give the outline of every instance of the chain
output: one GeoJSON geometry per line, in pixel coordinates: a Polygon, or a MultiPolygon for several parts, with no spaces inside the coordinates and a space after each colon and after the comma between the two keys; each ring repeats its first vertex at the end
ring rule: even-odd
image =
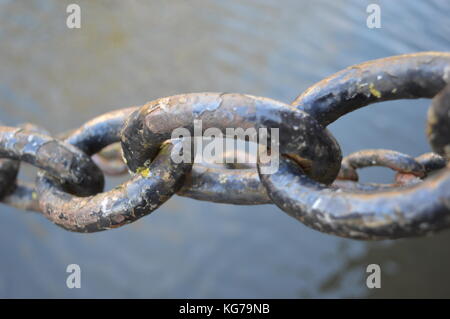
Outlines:
{"type": "Polygon", "coordinates": [[[450,154],[450,83],[450,53],[424,52],[369,61],[343,70],[315,84],[289,104],[262,97],[227,93],[194,93],[161,98],[141,106],[117,110],[95,118],[77,129],[53,138],[44,130],[30,124],[15,128],[0,125],[0,198],[3,203],[22,209],[40,212],[54,223],[70,231],[93,232],[119,227],[151,213],[175,194],[200,200],[239,205],[273,204],[311,228],[333,235],[365,240],[388,239],[425,235],[450,227],[450,169],[446,167],[450,154]],[[417,98],[432,98],[427,124],[427,134],[434,153],[427,153],[415,158],[392,150],[375,149],[358,151],[342,158],[340,146],[326,127],[347,113],[376,102],[417,98]],[[249,165],[229,165],[194,162],[193,154],[189,154],[191,161],[175,161],[173,154],[187,154],[185,141],[171,136],[174,129],[181,128],[195,135],[195,121],[202,121],[202,132],[215,127],[226,134],[228,128],[279,129],[279,165],[277,170],[269,174],[261,172],[264,164],[259,156],[249,165]],[[395,179],[391,184],[359,183],[357,170],[369,166],[384,166],[396,171],[395,179]],[[39,168],[35,184],[17,180],[20,162],[25,162],[39,168]],[[104,193],[104,175],[120,175],[129,171],[132,176],[130,180],[104,193]]]}

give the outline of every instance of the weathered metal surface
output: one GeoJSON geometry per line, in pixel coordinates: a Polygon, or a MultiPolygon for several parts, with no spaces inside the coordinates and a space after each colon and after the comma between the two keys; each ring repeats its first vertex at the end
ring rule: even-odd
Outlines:
{"type": "Polygon", "coordinates": [[[18,172],[20,167],[20,161],[18,161],[7,159],[0,159],[0,198],[2,198],[13,190],[18,172]]]}
{"type": "Polygon", "coordinates": [[[425,170],[425,173],[428,174],[441,169],[444,168],[447,164],[448,160],[444,157],[438,154],[430,152],[431,153],[426,153],[419,156],[414,159],[423,166],[425,170]]]}
{"type": "Polygon", "coordinates": [[[124,122],[131,113],[138,109],[138,107],[129,107],[131,108],[122,109],[110,112],[97,117],[77,129],[62,136],[66,142],[78,148],[89,155],[93,155],[109,145],[120,141],[120,137],[119,134],[124,122]]]}
{"type": "Polygon", "coordinates": [[[103,175],[91,159],[78,149],[70,145],[54,139],[45,135],[27,131],[21,128],[3,127],[0,127],[0,158],[6,158],[23,161],[45,170],[60,180],[66,190],[75,194],[82,196],[94,194],[102,190],[104,185],[103,175]]]}
{"type": "MultiPolygon", "coordinates": [[[[440,155],[450,158],[450,142],[448,138],[450,135],[450,85],[447,85],[433,100],[428,112],[427,129],[427,133],[429,141],[434,151],[440,155]]],[[[448,81],[450,82],[450,77],[448,81]]]]}
{"type": "Polygon", "coordinates": [[[414,159],[423,166],[425,175],[420,178],[413,174],[405,173],[397,173],[395,177],[395,182],[402,185],[407,184],[420,182],[420,180],[425,178],[429,175],[443,168],[447,165],[448,160],[444,157],[435,153],[429,152],[431,153],[426,153],[419,156],[414,159]]]}
{"type": "MultiPolygon", "coordinates": [[[[255,165],[246,169],[231,169],[218,165],[214,166],[194,165],[191,173],[187,175],[184,185],[176,195],[184,196],[196,199],[221,203],[241,205],[251,205],[274,204],[267,194],[267,190],[261,182],[255,165]]],[[[359,192],[371,192],[379,190],[385,190],[399,185],[389,184],[365,183],[360,183],[348,180],[335,180],[331,186],[338,191],[338,189],[359,192]]]]}
{"type": "Polygon", "coordinates": [[[129,223],[149,214],[171,197],[182,184],[186,172],[190,169],[191,165],[187,163],[174,163],[171,158],[172,144],[166,143],[150,166],[127,182],[110,191],[87,197],[76,197],[65,192],[55,180],[45,172],[40,172],[38,179],[38,190],[41,208],[45,216],[54,223],[70,231],[83,232],[95,232],[118,227],[129,223]]]}
{"type": "Polygon", "coordinates": [[[252,205],[269,204],[271,201],[267,194],[265,189],[261,183],[255,167],[254,169],[230,169],[223,167],[210,167],[199,165],[195,165],[190,174],[186,176],[186,182],[177,194],[183,196],[201,200],[223,203],[241,205],[252,205]]]}
{"type": "MultiPolygon", "coordinates": [[[[286,158],[281,158],[279,171],[271,175],[260,174],[261,179],[274,203],[290,215],[315,229],[340,236],[358,239],[385,239],[425,235],[449,226],[450,222],[450,171],[446,169],[421,183],[410,186],[365,194],[337,190],[320,184],[306,176],[298,165],[286,158]]],[[[434,97],[450,80],[450,54],[429,52],[394,57],[372,61],[350,67],[314,85],[292,103],[296,106],[311,114],[323,125],[328,125],[344,114],[374,102],[403,98],[434,97]]],[[[439,141],[439,145],[449,145],[449,135],[433,126],[434,141],[439,141]]],[[[433,99],[433,105],[444,108],[446,103],[445,90],[433,99]]],[[[364,166],[367,162],[359,157],[350,164],[364,166]]],[[[431,166],[436,163],[435,159],[423,158],[431,166]]],[[[443,119],[439,125],[449,125],[443,119]]],[[[392,166],[391,160],[386,164],[392,166]]]]}
{"type": "Polygon", "coordinates": [[[352,153],[344,157],[341,164],[341,168],[337,179],[358,181],[360,179],[355,169],[374,166],[381,166],[390,168],[398,172],[410,174],[414,176],[423,177],[425,174],[425,168],[420,163],[410,156],[396,151],[380,149],[366,149],[368,150],[363,150],[352,153]]]}
{"type": "MultiPolygon", "coordinates": [[[[25,185],[25,184],[16,180],[20,167],[20,161],[8,159],[0,159],[0,200],[9,205],[26,210],[33,210],[37,208],[36,201],[32,199],[36,195],[33,185],[25,185]]],[[[49,133],[44,129],[30,123],[24,123],[19,125],[19,127],[29,132],[37,133],[47,135],[49,133]]]]}
{"type": "Polygon", "coordinates": [[[399,99],[432,98],[450,81],[450,53],[436,52],[423,52],[390,57],[371,61],[349,67],[315,84],[309,88],[292,102],[292,105],[310,114],[320,123],[325,126],[335,121],[342,116],[361,107],[377,102],[399,99]]]}
{"type": "Polygon", "coordinates": [[[312,180],[303,173],[300,167],[288,159],[282,158],[280,162],[280,169],[272,175],[261,175],[261,180],[268,190],[269,197],[284,211],[301,222],[315,229],[326,233],[349,238],[369,240],[390,239],[405,237],[425,235],[450,226],[450,170],[447,170],[416,185],[407,187],[369,193],[355,193],[327,187],[312,180]]]}

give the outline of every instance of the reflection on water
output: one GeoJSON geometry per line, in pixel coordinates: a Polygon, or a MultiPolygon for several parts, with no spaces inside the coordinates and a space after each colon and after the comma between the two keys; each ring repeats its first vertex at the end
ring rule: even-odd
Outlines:
{"type": "MultiPolygon", "coordinates": [[[[427,50],[448,50],[450,37],[450,3],[443,1],[377,1],[382,7],[382,29],[367,29],[365,8],[369,2],[353,0],[331,1],[268,0],[232,1],[77,1],[82,7],[82,30],[70,30],[65,27],[67,1],[14,1],[0,0],[0,120],[11,126],[28,120],[57,133],[76,127],[94,116],[118,108],[141,104],[158,97],[187,92],[212,91],[237,92],[265,96],[289,102],[314,82],[349,65],[384,56],[427,50]]],[[[56,227],[40,216],[1,206],[0,243],[0,297],[383,297],[450,297],[450,257],[446,245],[450,239],[450,231],[429,238],[369,243],[340,239],[308,229],[273,206],[245,207],[204,203],[178,197],[172,199],[158,211],[134,224],[112,231],[88,235],[70,233],[56,227]],[[382,290],[368,290],[365,285],[365,269],[368,263],[379,263],[383,269],[382,290]],[[82,289],[68,290],[65,285],[65,267],[75,262],[82,267],[82,289]]],[[[339,141],[345,154],[359,149],[380,147],[398,150],[415,156],[428,151],[424,130],[427,100],[390,102],[359,110],[334,123],[330,128],[339,141]]],[[[362,172],[364,180],[388,181],[393,175],[384,169],[369,169],[362,172]]],[[[109,188],[122,180],[109,180],[109,188]]]]}

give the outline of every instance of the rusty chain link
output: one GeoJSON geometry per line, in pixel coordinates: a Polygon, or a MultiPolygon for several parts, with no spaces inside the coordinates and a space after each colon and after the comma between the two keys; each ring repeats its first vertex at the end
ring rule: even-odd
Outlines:
{"type": "Polygon", "coordinates": [[[310,87],[290,105],[270,99],[241,94],[223,93],[194,93],[161,98],[143,105],[114,111],[95,118],[77,129],[54,138],[44,130],[29,124],[16,128],[0,126],[0,198],[3,203],[25,210],[38,211],[54,223],[68,230],[80,232],[92,232],[119,227],[149,214],[175,194],[205,201],[242,205],[273,204],[311,228],[327,233],[350,238],[372,240],[426,235],[450,226],[450,170],[447,166],[450,152],[450,53],[425,52],[391,57],[367,62],[347,68],[310,87]],[[414,157],[391,150],[373,149],[359,151],[342,158],[340,146],[326,127],[343,115],[370,104],[383,101],[416,98],[433,98],[428,114],[427,133],[433,152],[414,157]],[[262,174],[263,164],[259,156],[252,165],[226,165],[214,163],[196,163],[180,162],[174,161],[172,154],[184,152],[185,140],[172,138],[173,129],[183,128],[195,135],[195,120],[203,121],[202,133],[209,128],[218,128],[228,139],[226,128],[278,128],[280,133],[278,142],[280,154],[278,171],[268,174],[262,174]],[[360,183],[356,170],[370,166],[384,166],[396,171],[395,180],[390,184],[360,183]],[[35,185],[17,180],[21,160],[39,169],[35,185]],[[133,175],[129,181],[103,193],[104,175],[120,175],[128,171],[133,175]]]}

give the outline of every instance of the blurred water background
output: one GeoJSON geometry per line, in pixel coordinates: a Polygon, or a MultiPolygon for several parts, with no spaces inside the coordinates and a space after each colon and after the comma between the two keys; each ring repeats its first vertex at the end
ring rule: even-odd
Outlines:
{"type": "MultiPolygon", "coordinates": [[[[445,51],[450,49],[450,2],[445,0],[413,1],[408,0],[388,1],[334,0],[327,1],[285,0],[96,1],[0,0],[0,120],[10,126],[32,121],[55,134],[75,128],[93,117],[115,109],[141,104],[156,98],[181,93],[209,91],[237,92],[269,97],[289,102],[313,83],[347,66],[371,59],[412,52],[434,50],[445,51]],[[69,30],[66,26],[66,5],[75,1],[81,6],[82,28],[69,30]],[[366,7],[371,1],[381,5],[382,29],[368,29],[366,7]]],[[[40,215],[0,206],[0,297],[63,298],[78,297],[197,298],[418,297],[450,297],[450,231],[426,238],[368,243],[338,238],[311,230],[273,206],[236,206],[215,204],[174,197],[157,211],[135,223],[116,230],[86,235],[71,233],[53,225],[40,215]],[[365,286],[366,266],[371,263],[380,264],[383,272],[381,289],[370,290],[365,286]],[[66,266],[72,263],[80,264],[82,271],[82,289],[66,288],[66,266]]],[[[416,156],[430,150],[424,132],[428,100],[406,100],[379,104],[356,111],[330,126],[345,154],[365,148],[384,148],[397,150],[416,156]]],[[[394,175],[387,169],[371,168],[361,171],[362,181],[389,182],[394,175]]],[[[109,188],[127,178],[108,179],[109,188]]],[[[32,178],[35,170],[25,169],[23,176],[32,178]]]]}

